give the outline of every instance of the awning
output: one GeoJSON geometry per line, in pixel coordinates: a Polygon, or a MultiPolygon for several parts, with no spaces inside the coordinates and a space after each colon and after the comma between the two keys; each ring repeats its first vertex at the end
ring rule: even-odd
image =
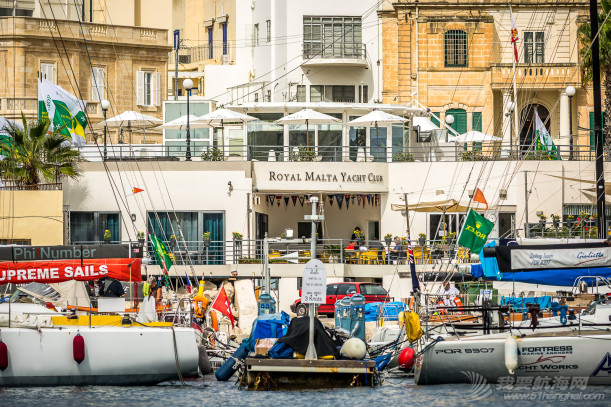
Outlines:
{"type": "MultiPolygon", "coordinates": [[[[418,202],[410,203],[408,201],[408,208],[410,211],[421,212],[434,212],[457,213],[464,213],[470,209],[483,209],[484,205],[478,202],[465,200],[457,200],[453,198],[449,198],[444,194],[439,195],[429,196],[423,196],[418,199],[418,202]]],[[[393,211],[405,211],[405,203],[399,203],[390,205],[393,211]]]]}

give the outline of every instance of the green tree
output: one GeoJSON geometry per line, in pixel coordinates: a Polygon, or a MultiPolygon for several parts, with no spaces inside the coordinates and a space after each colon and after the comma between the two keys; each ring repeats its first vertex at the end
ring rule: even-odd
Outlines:
{"type": "Polygon", "coordinates": [[[59,133],[62,129],[49,130],[50,124],[47,120],[28,122],[22,113],[22,125],[10,122],[2,129],[9,137],[0,141],[0,154],[5,156],[0,167],[0,177],[5,180],[36,189],[41,180],[48,182],[58,182],[61,177],[77,178],[81,173],[78,164],[82,159],[80,152],[72,148],[70,139],[59,133]]]}
{"type": "MultiPolygon", "coordinates": [[[[602,85],[605,94],[604,107],[603,112],[611,112],[611,18],[607,20],[607,16],[611,9],[611,2],[608,0],[601,0],[602,12],[598,14],[599,28],[600,70],[603,81],[602,85]]],[[[590,36],[591,32],[591,24],[589,22],[582,24],[579,28],[579,40],[581,45],[580,54],[582,65],[581,67],[583,84],[585,85],[591,82],[593,77],[592,66],[592,53],[590,48],[591,42],[590,36]]],[[[611,133],[611,120],[604,120],[603,135],[607,147],[611,146],[611,137],[604,136],[611,133]]]]}

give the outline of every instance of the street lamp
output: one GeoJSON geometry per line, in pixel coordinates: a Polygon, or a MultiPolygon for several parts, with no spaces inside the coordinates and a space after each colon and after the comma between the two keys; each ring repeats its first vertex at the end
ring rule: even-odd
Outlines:
{"type": "MultiPolygon", "coordinates": [[[[509,101],[507,104],[505,116],[508,117],[510,124],[510,155],[512,154],[513,150],[513,123],[512,116],[513,112],[515,109],[515,104],[513,101],[509,101]]],[[[516,160],[517,158],[517,154],[519,150],[519,143],[517,139],[516,141],[516,147],[517,145],[516,152],[516,160]]]]}
{"type": "Polygon", "coordinates": [[[573,127],[572,122],[572,98],[575,94],[576,93],[576,89],[572,86],[568,86],[565,90],[565,92],[569,98],[569,116],[570,138],[570,152],[569,159],[572,160],[573,158],[573,136],[572,131],[573,127]]]}
{"type": "Polygon", "coordinates": [[[185,79],[183,82],[183,86],[187,93],[187,115],[186,138],[187,143],[186,156],[186,161],[191,161],[190,138],[190,130],[189,113],[190,115],[189,108],[189,99],[191,90],[193,87],[193,81],[190,79],[185,79]]]}
{"type": "Polygon", "coordinates": [[[101,107],[103,112],[104,124],[104,141],[103,156],[103,160],[106,161],[107,159],[107,128],[106,117],[107,111],[110,107],[110,102],[105,99],[101,101],[101,107]]]}

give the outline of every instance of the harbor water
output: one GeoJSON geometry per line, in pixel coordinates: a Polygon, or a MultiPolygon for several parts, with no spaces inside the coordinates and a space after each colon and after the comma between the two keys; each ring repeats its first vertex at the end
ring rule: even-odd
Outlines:
{"type": "Polygon", "coordinates": [[[398,377],[388,378],[381,387],[373,388],[359,388],[324,390],[288,391],[250,391],[238,389],[235,381],[217,382],[212,375],[198,380],[188,381],[186,386],[169,383],[146,387],[104,387],[100,386],[68,387],[0,388],[0,399],[4,406],[45,405],[57,407],[68,406],[166,406],[170,405],[185,406],[211,405],[216,406],[275,406],[308,405],[342,407],[367,406],[429,405],[434,406],[508,406],[524,405],[591,406],[608,406],[611,399],[611,387],[591,386],[584,390],[543,391],[531,389],[504,391],[493,386],[475,389],[470,385],[416,386],[411,379],[398,377]]]}

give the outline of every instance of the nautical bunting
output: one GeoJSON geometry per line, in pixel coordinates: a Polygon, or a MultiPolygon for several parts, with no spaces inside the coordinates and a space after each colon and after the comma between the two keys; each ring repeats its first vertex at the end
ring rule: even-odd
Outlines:
{"type": "Polygon", "coordinates": [[[351,198],[351,203],[354,205],[355,200],[356,196],[354,195],[352,195],[351,198]]]}
{"type": "Polygon", "coordinates": [[[270,203],[273,207],[275,200],[276,197],[274,195],[270,195],[269,198],[270,203]]]}
{"type": "Polygon", "coordinates": [[[358,195],[357,200],[357,205],[360,206],[361,206],[362,196],[360,195],[358,195]]]}
{"type": "Polygon", "coordinates": [[[367,194],[367,203],[370,204],[371,204],[371,194],[367,194]]]}
{"type": "Polygon", "coordinates": [[[303,207],[305,199],[305,197],[303,196],[298,196],[298,200],[299,200],[301,206],[303,207]]]}
{"type": "Polygon", "coordinates": [[[328,195],[329,203],[331,207],[333,205],[333,201],[334,197],[333,195],[328,195]]]}
{"type": "Polygon", "coordinates": [[[285,207],[288,206],[289,200],[290,198],[287,196],[284,197],[285,207]]]}
{"type": "Polygon", "coordinates": [[[350,201],[350,195],[345,195],[344,197],[345,199],[346,209],[349,209],[350,201]]]}
{"type": "Polygon", "coordinates": [[[293,205],[294,206],[296,206],[297,198],[298,197],[294,195],[292,196],[291,197],[293,205]]]}
{"type": "Polygon", "coordinates": [[[344,198],[345,197],[341,194],[336,194],[336,198],[339,209],[341,210],[344,198]]]}

